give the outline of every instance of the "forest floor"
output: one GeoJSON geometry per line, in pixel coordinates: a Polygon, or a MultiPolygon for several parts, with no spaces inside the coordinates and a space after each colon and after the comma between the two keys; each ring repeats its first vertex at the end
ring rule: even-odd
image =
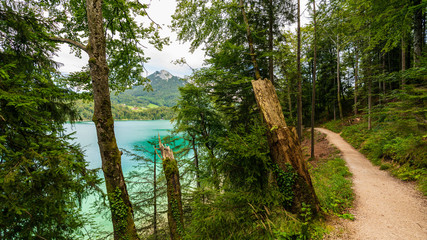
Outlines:
{"type": "MultiPolygon", "coordinates": [[[[341,219],[335,220],[334,225],[338,229],[338,233],[333,234],[328,237],[330,239],[362,239],[366,240],[375,239],[400,240],[404,239],[413,240],[422,240],[427,239],[427,200],[420,192],[415,189],[415,185],[410,182],[404,182],[392,177],[387,171],[380,171],[378,167],[373,166],[371,162],[362,154],[357,151],[337,134],[331,131],[321,128],[317,128],[318,131],[327,135],[326,139],[333,145],[341,151],[342,158],[345,160],[350,171],[353,175],[353,186],[355,197],[354,207],[349,212],[355,216],[354,221],[341,219]]],[[[319,149],[319,155],[325,149],[324,142],[314,149],[319,149]]]]}

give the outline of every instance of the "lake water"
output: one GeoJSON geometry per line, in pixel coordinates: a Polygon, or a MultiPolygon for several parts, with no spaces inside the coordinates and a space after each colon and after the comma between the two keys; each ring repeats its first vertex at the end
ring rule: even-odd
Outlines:
{"type": "MultiPolygon", "coordinates": [[[[158,135],[163,136],[167,135],[173,127],[169,120],[152,120],[148,121],[115,121],[115,133],[118,146],[122,149],[125,149],[132,152],[135,145],[145,145],[148,140],[158,135]]],[[[101,159],[97,139],[95,126],[93,122],[81,122],[73,124],[65,124],[66,133],[70,133],[75,132],[74,137],[75,137],[74,142],[79,143],[85,152],[85,157],[89,164],[89,168],[101,168],[101,159]]],[[[93,203],[98,200],[93,196],[89,196],[82,204],[82,211],[92,215],[91,219],[97,223],[96,225],[100,230],[112,231],[112,225],[111,221],[94,212],[92,208],[93,203]]],[[[132,160],[128,155],[124,154],[122,156],[122,169],[126,178],[127,173],[134,169],[136,162],[132,160]]],[[[99,175],[102,179],[103,177],[102,171],[99,171],[99,175]]],[[[90,232],[91,226],[86,226],[86,227],[90,232]]],[[[105,190],[105,185],[102,184],[101,188],[105,190]]]]}
{"type": "MultiPolygon", "coordinates": [[[[115,121],[115,133],[118,146],[131,152],[135,145],[141,145],[151,138],[158,135],[163,136],[167,135],[169,130],[171,130],[173,126],[169,120],[152,120],[148,121],[115,121]]],[[[101,159],[97,139],[95,126],[93,122],[80,122],[72,125],[67,123],[65,126],[67,133],[75,132],[75,142],[80,144],[85,151],[85,155],[86,159],[89,163],[89,168],[101,168],[101,159]]],[[[124,173],[131,171],[136,163],[129,158],[126,154],[122,154],[122,168],[124,173]]]]}

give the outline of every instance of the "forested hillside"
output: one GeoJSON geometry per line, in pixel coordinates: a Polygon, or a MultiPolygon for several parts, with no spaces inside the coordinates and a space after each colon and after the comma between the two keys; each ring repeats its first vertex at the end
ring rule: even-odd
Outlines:
{"type": "MultiPolygon", "coordinates": [[[[112,107],[112,112],[115,120],[147,120],[168,119],[172,119],[173,115],[172,107],[177,103],[179,96],[179,92],[178,88],[185,85],[185,81],[175,76],[164,70],[160,71],[157,71],[146,78],[151,82],[148,83],[150,87],[138,86],[133,87],[122,92],[113,92],[111,97],[112,107]]],[[[93,116],[93,104],[88,101],[77,101],[76,106],[81,120],[90,121],[93,116]]]]}
{"type": "MultiPolygon", "coordinates": [[[[416,181],[425,195],[427,183],[427,100],[426,1],[420,0],[312,0],[304,4],[299,0],[233,0],[217,1],[177,0],[170,27],[177,35],[176,41],[187,43],[192,51],[200,48],[205,54],[204,67],[196,69],[183,81],[163,70],[150,75],[151,86],[143,76],[147,62],[146,47],[160,50],[173,39],[160,36],[161,26],[147,12],[152,2],[133,0],[110,0],[62,1],[45,0],[23,1],[0,0],[0,239],[7,239],[264,239],[294,239],[351,238],[352,231],[366,234],[362,239],[388,239],[392,237],[376,237],[364,228],[349,230],[336,225],[347,220],[363,221],[371,216],[352,215],[353,202],[358,199],[353,190],[348,157],[329,145],[325,135],[315,133],[314,127],[322,125],[339,133],[380,168],[405,181],[416,181]],[[113,122],[118,119],[163,119],[173,119],[174,128],[170,136],[163,138],[159,136],[139,145],[131,152],[118,148],[113,122]],[[94,122],[104,181],[92,170],[88,169],[80,147],[70,143],[73,137],[64,132],[64,122],[89,119],[94,122]],[[51,56],[58,53],[61,44],[68,44],[77,56],[88,56],[88,66],[63,78],[51,56]],[[112,229],[104,230],[92,216],[84,216],[81,205],[90,195],[100,216],[112,222],[112,229]],[[122,169],[122,154],[132,155],[138,166],[126,177],[122,169]],[[303,14],[308,15],[307,24],[301,25],[303,14]]],[[[396,223],[410,223],[407,232],[425,235],[425,221],[413,221],[410,216],[380,229],[395,238],[401,232],[396,223]]],[[[425,211],[424,199],[410,185],[406,185],[414,194],[412,204],[388,212],[404,212],[410,208],[417,216],[425,211]]],[[[372,205],[388,209],[392,193],[372,205]]],[[[375,232],[375,223],[369,226],[375,232]]],[[[407,202],[394,199],[398,204],[407,202]]],[[[183,57],[178,62],[187,63],[183,57]]],[[[380,212],[373,217],[383,217],[380,212]]]]}
{"type": "Polygon", "coordinates": [[[143,86],[136,86],[123,92],[117,93],[113,93],[111,99],[113,104],[120,104],[125,105],[136,108],[151,108],[159,106],[171,107],[175,105],[178,99],[179,95],[178,88],[185,85],[185,81],[178,77],[174,76],[165,70],[160,70],[162,71],[157,71],[146,78],[150,80],[151,89],[150,87],[149,90],[145,90],[143,86]]]}

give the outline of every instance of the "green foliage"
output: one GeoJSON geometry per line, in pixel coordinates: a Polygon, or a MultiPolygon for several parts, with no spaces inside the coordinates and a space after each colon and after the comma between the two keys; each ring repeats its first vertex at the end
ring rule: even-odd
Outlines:
{"type": "MultiPolygon", "coordinates": [[[[121,149],[137,163],[135,170],[131,171],[127,178],[130,194],[133,201],[134,218],[137,225],[139,226],[138,231],[142,239],[168,239],[169,228],[167,222],[167,198],[165,173],[163,173],[162,162],[158,156],[159,152],[153,148],[158,148],[158,136],[154,136],[149,140],[134,147],[134,153],[121,149]],[[154,222],[154,205],[156,205],[156,220],[157,234],[153,234],[154,222]]],[[[168,145],[173,149],[175,158],[178,162],[178,167],[180,171],[180,178],[181,188],[184,198],[188,190],[195,186],[193,179],[184,169],[190,169],[192,165],[192,161],[185,159],[190,156],[188,148],[188,142],[184,141],[181,136],[173,135],[162,137],[162,143],[168,145]]]]}
{"type": "Polygon", "coordinates": [[[283,196],[283,205],[285,209],[289,209],[292,205],[294,200],[294,187],[296,179],[298,175],[293,168],[289,163],[286,163],[286,170],[284,170],[280,169],[278,165],[274,163],[269,164],[271,165],[272,170],[275,175],[278,187],[283,196]]]}
{"type": "Polygon", "coordinates": [[[386,170],[392,167],[392,165],[388,163],[384,163],[386,164],[381,164],[380,169],[381,170],[386,170]]]}
{"type": "MultiPolygon", "coordinates": [[[[123,105],[119,105],[115,104],[117,105],[112,105],[112,110],[113,116],[115,120],[150,120],[169,119],[173,119],[173,110],[168,107],[159,107],[143,109],[140,109],[123,105]]],[[[76,101],[76,107],[78,112],[80,116],[80,120],[87,121],[91,121],[93,116],[93,103],[84,101],[76,101]]]]}
{"type": "Polygon", "coordinates": [[[324,127],[336,133],[340,133],[342,130],[344,126],[342,123],[344,121],[340,120],[336,120],[334,121],[330,121],[324,124],[324,127]]]}
{"type": "Polygon", "coordinates": [[[137,86],[127,90],[123,92],[116,92],[111,96],[111,100],[113,104],[118,105],[124,105],[132,107],[144,108],[148,108],[153,105],[160,106],[173,107],[176,103],[179,97],[179,93],[178,88],[184,85],[186,83],[181,79],[172,75],[166,71],[162,70],[161,72],[157,71],[146,78],[150,81],[150,89],[147,90],[145,86],[137,86]]]}
{"type": "Polygon", "coordinates": [[[345,211],[351,207],[354,199],[354,195],[351,188],[352,184],[351,178],[351,174],[345,164],[345,162],[342,158],[335,157],[324,162],[320,162],[316,168],[317,169],[312,170],[312,179],[314,187],[322,207],[326,212],[342,216],[345,211]]]}
{"type": "MultiPolygon", "coordinates": [[[[404,90],[397,90],[386,97],[390,99],[390,102],[380,107],[377,107],[373,112],[373,129],[368,132],[367,127],[366,119],[356,124],[344,127],[342,135],[346,140],[356,148],[360,149],[374,164],[381,165],[381,169],[390,169],[393,175],[403,180],[418,180],[425,195],[425,184],[427,164],[427,143],[425,140],[425,131],[427,128],[424,120],[426,112],[425,108],[427,92],[425,88],[412,86],[408,85],[404,90]]],[[[325,126],[331,126],[330,123],[325,126]]]]}
{"type": "Polygon", "coordinates": [[[61,239],[80,238],[86,220],[81,211],[81,204],[84,198],[92,192],[91,188],[100,182],[94,170],[88,170],[84,156],[78,145],[71,144],[72,136],[64,133],[63,124],[67,121],[75,121],[77,114],[72,104],[78,96],[52,80],[56,77],[55,63],[50,60],[54,47],[45,41],[50,23],[39,19],[39,14],[26,7],[19,8],[7,1],[0,1],[0,46],[0,116],[0,239],[61,239]]]}

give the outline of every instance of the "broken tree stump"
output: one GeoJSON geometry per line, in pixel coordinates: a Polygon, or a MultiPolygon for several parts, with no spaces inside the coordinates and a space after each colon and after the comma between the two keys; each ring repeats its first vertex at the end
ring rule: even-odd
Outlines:
{"type": "Polygon", "coordinates": [[[258,106],[260,110],[267,128],[267,134],[271,157],[275,166],[273,168],[279,188],[285,196],[285,208],[290,211],[296,213],[300,212],[303,204],[310,205],[313,213],[315,214],[320,211],[319,203],[316,195],[307,169],[307,165],[303,157],[299,140],[295,130],[287,127],[286,122],[283,115],[281,106],[274,87],[270,80],[266,79],[264,80],[261,79],[257,80],[252,80],[252,84],[258,106]]]}
{"type": "Polygon", "coordinates": [[[159,138],[159,149],[161,152],[162,163],[165,176],[167,183],[168,212],[168,223],[170,231],[170,239],[173,240],[181,239],[184,235],[183,208],[182,207],[181,189],[180,187],[179,172],[177,162],[174,158],[173,152],[169,146],[164,146],[161,142],[160,135],[159,138]]]}

